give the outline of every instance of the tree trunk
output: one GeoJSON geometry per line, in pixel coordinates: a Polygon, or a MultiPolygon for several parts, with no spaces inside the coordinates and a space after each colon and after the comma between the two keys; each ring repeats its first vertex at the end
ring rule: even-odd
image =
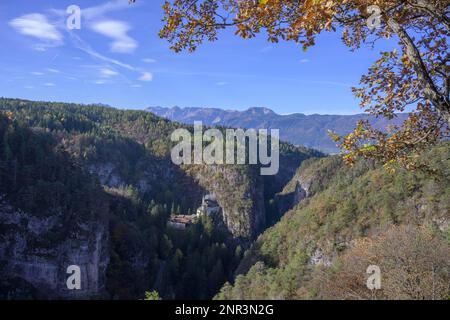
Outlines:
{"type": "Polygon", "coordinates": [[[415,0],[413,1],[409,1],[409,5],[435,18],[436,19],[445,26],[447,30],[450,30],[450,19],[444,14],[446,13],[441,12],[432,4],[429,1],[425,0],[415,0]]]}
{"type": "Polygon", "coordinates": [[[444,95],[440,93],[433,81],[423,61],[419,51],[411,38],[405,30],[390,16],[387,20],[387,24],[398,36],[405,47],[406,52],[405,52],[412,64],[417,75],[419,81],[423,88],[425,98],[429,100],[434,106],[439,114],[447,123],[450,127],[450,102],[444,95]]]}

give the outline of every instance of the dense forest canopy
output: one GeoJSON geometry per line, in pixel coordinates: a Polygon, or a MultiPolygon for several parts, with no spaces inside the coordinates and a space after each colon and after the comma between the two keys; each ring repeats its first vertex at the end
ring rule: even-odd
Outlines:
{"type": "MultiPolygon", "coordinates": [[[[420,160],[427,163],[440,174],[437,180],[426,173],[397,168],[396,174],[391,174],[373,161],[359,160],[351,167],[345,165],[339,156],[305,161],[298,170],[298,176],[292,181],[310,181],[308,192],[310,196],[284,215],[280,222],[265,232],[253,245],[240,264],[236,280],[223,286],[216,299],[420,299],[448,299],[449,292],[450,248],[450,236],[448,225],[450,206],[450,146],[447,141],[427,150],[420,160]],[[371,265],[379,266],[382,271],[381,290],[369,290],[365,285],[366,268],[371,265]]],[[[290,192],[290,183],[285,190],[290,192]]]]}
{"type": "MultiPolygon", "coordinates": [[[[266,187],[263,199],[268,226],[275,224],[260,236],[248,251],[224,230],[216,227],[210,217],[204,217],[183,232],[168,228],[167,221],[170,214],[191,213],[197,206],[189,196],[194,192],[193,185],[181,183],[183,175],[152,179],[152,190],[140,191],[136,179],[146,174],[142,163],[156,165],[153,172],[163,173],[171,170],[168,162],[160,162],[167,154],[167,132],[180,125],[156,117],[146,112],[118,110],[106,107],[37,102],[11,99],[0,99],[0,192],[8,202],[38,218],[64,216],[63,228],[49,230],[44,237],[29,240],[29,251],[36,254],[70,236],[80,237],[77,225],[106,218],[109,222],[109,261],[107,269],[104,298],[141,299],[145,296],[149,299],[164,298],[208,299],[216,295],[217,299],[318,298],[338,297],[345,299],[370,298],[372,293],[354,283],[361,280],[366,264],[380,264],[384,270],[391,270],[378,297],[391,299],[404,298],[444,298],[448,293],[448,252],[449,172],[449,144],[442,143],[418,157],[418,161],[429,164],[436,174],[431,176],[423,172],[412,172],[399,168],[394,176],[372,161],[357,161],[352,168],[345,166],[340,156],[326,157],[312,151],[304,154],[291,145],[285,145],[282,154],[296,167],[302,162],[295,177],[277,195],[279,182],[273,177],[263,182],[266,187]],[[103,186],[88,171],[89,166],[107,163],[115,163],[124,186],[103,186]],[[300,187],[308,189],[308,196],[279,220],[278,201],[298,191],[300,187]],[[399,266],[393,262],[399,259],[407,261],[399,266]],[[433,262],[433,270],[427,267],[433,262]],[[414,261],[414,267],[407,262],[414,261]]],[[[256,185],[260,182],[247,175],[244,167],[240,172],[244,177],[242,184],[256,185]]],[[[7,290],[18,283],[0,282],[0,289],[7,290]]],[[[0,224],[2,235],[9,234],[11,225],[0,224]]],[[[211,182],[216,184],[222,177],[214,175],[211,182]]]]}
{"type": "MultiPolygon", "coordinates": [[[[225,281],[230,281],[248,243],[233,239],[226,228],[218,228],[208,216],[201,218],[184,232],[168,228],[167,222],[171,214],[195,214],[205,191],[189,175],[205,174],[211,184],[222,184],[223,197],[237,207],[247,204],[238,191],[261,183],[265,185],[259,208],[268,226],[277,222],[281,215],[274,201],[275,195],[290,178],[302,161],[313,156],[323,157],[321,152],[281,142],[280,161],[284,165],[279,175],[256,181],[256,169],[246,165],[233,168],[239,178],[239,185],[227,186],[227,179],[220,174],[203,173],[201,167],[189,166],[182,168],[174,165],[169,157],[173,143],[169,137],[175,129],[183,127],[193,131],[192,127],[163,119],[145,111],[121,110],[105,106],[42,102],[0,98],[0,195],[6,195],[6,200],[21,210],[38,217],[50,217],[59,213],[67,217],[67,227],[48,233],[55,243],[63,241],[72,228],[101,216],[109,222],[109,241],[110,259],[106,273],[106,297],[127,299],[144,298],[144,292],[156,290],[163,299],[174,298],[206,299],[214,296],[225,281]],[[112,170],[113,180],[104,180],[105,171],[112,170]]],[[[33,244],[32,250],[37,250],[38,245],[50,245],[45,238],[43,244],[33,244]]],[[[244,217],[236,216],[246,224],[244,217]]]]}
{"type": "MultiPolygon", "coordinates": [[[[193,211],[195,204],[183,200],[176,192],[172,181],[161,180],[153,185],[155,191],[146,194],[138,191],[134,182],[135,177],[143,174],[142,162],[148,164],[159,160],[144,147],[135,141],[145,128],[148,140],[166,137],[173,124],[143,111],[138,118],[136,113],[95,106],[63,105],[16,100],[2,100],[0,118],[0,198],[34,216],[44,219],[63,215],[64,225],[54,229],[28,243],[30,254],[64,241],[68,237],[80,238],[79,225],[89,223],[109,223],[109,241],[110,259],[106,274],[106,291],[104,298],[136,299],[144,297],[144,292],[156,289],[163,298],[208,298],[214,295],[226,279],[230,279],[242,253],[237,244],[232,242],[224,231],[214,229],[210,220],[206,217],[197,223],[184,234],[166,227],[169,214],[193,211]],[[88,172],[86,162],[102,163],[111,161],[119,165],[120,175],[129,185],[117,188],[103,188],[95,177],[88,172]],[[146,256],[147,266],[137,270],[132,262],[140,255],[146,256]],[[157,136],[148,135],[149,131],[157,136]],[[116,128],[117,123],[123,128],[116,128]]],[[[1,292],[6,295],[12,284],[6,278],[6,283],[0,281],[1,292]]],[[[10,225],[0,223],[3,238],[10,225]]],[[[157,154],[164,151],[147,144],[157,154]]],[[[21,298],[32,298],[34,293],[29,293],[21,298]]]]}

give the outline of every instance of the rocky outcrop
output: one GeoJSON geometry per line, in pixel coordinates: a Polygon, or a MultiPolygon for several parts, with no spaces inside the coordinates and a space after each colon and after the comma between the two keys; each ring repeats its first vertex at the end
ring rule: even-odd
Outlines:
{"type": "Polygon", "coordinates": [[[310,188],[311,181],[300,176],[301,175],[296,175],[290,182],[291,188],[286,189],[276,195],[275,198],[278,210],[281,215],[288,211],[305,199],[310,196],[309,188],[310,188]]]}
{"type": "Polygon", "coordinates": [[[105,221],[97,220],[85,221],[74,226],[70,220],[62,212],[46,217],[37,217],[13,207],[4,197],[0,194],[0,227],[1,231],[0,254],[0,273],[1,283],[0,298],[6,299],[40,298],[61,298],[68,299],[87,298],[101,295],[105,288],[105,272],[109,261],[108,250],[108,227],[105,221]],[[69,290],[66,283],[69,276],[66,269],[72,265],[80,266],[81,275],[81,289],[69,290]]]}
{"type": "MultiPolygon", "coordinates": [[[[184,208],[189,208],[193,211],[200,205],[202,196],[206,191],[179,167],[173,164],[170,159],[161,159],[154,157],[149,154],[146,154],[133,165],[127,165],[129,173],[124,173],[121,164],[113,161],[104,162],[100,161],[89,161],[85,166],[91,175],[97,178],[102,186],[106,189],[114,189],[119,190],[125,188],[132,187],[142,195],[152,198],[157,197],[161,190],[169,189],[174,193],[177,204],[182,204],[184,208]]],[[[124,154],[124,159],[131,159],[133,156],[124,154]]]]}
{"type": "Polygon", "coordinates": [[[294,206],[296,205],[309,196],[309,184],[310,183],[299,180],[296,184],[295,190],[293,195],[293,199],[292,206],[294,206]]]}
{"type": "Polygon", "coordinates": [[[253,239],[266,227],[265,215],[263,182],[256,169],[244,166],[222,165],[202,165],[184,166],[183,171],[169,163],[163,164],[152,160],[146,167],[139,171],[139,179],[134,181],[127,179],[121,175],[117,165],[113,163],[92,163],[88,165],[89,172],[97,177],[102,185],[109,188],[122,188],[128,185],[132,185],[142,193],[152,192],[152,188],[164,181],[170,183],[174,191],[178,190],[177,194],[181,197],[189,198],[191,203],[200,203],[204,194],[214,194],[220,210],[216,220],[220,219],[223,221],[216,221],[216,225],[225,226],[234,238],[249,240],[253,239]]]}
{"type": "Polygon", "coordinates": [[[126,184],[121,177],[116,166],[112,163],[100,163],[96,164],[91,164],[87,166],[88,171],[92,174],[97,176],[99,180],[102,185],[107,186],[111,188],[118,188],[125,187],[126,184]]]}
{"type": "Polygon", "coordinates": [[[227,228],[234,238],[239,238],[245,240],[252,240],[266,227],[264,200],[263,195],[264,191],[261,177],[257,173],[257,168],[253,168],[246,166],[218,165],[197,165],[188,167],[186,170],[200,185],[210,193],[215,194],[218,205],[222,208],[223,223],[227,228]]]}
{"type": "Polygon", "coordinates": [[[315,265],[319,265],[330,266],[331,264],[332,259],[328,256],[324,254],[324,253],[320,248],[316,248],[316,249],[313,253],[310,258],[310,264],[315,265]]]}
{"type": "Polygon", "coordinates": [[[279,212],[283,214],[294,207],[307,198],[311,197],[315,194],[323,189],[328,183],[329,178],[339,170],[340,170],[341,160],[339,157],[329,157],[325,158],[321,158],[314,161],[305,161],[297,170],[295,174],[279,193],[275,197],[279,212]]]}

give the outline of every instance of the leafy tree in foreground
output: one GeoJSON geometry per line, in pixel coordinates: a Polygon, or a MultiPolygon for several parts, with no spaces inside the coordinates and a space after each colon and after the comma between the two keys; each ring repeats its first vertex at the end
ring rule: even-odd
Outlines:
{"type": "Polygon", "coordinates": [[[353,133],[343,137],[332,135],[346,153],[345,160],[352,164],[358,156],[378,159],[387,164],[398,162],[410,168],[414,168],[412,153],[438,141],[447,134],[450,121],[450,69],[449,65],[450,53],[447,42],[450,33],[449,0],[268,0],[171,0],[164,3],[164,26],[159,35],[168,40],[176,53],[183,50],[194,51],[204,40],[215,41],[218,37],[218,31],[233,26],[238,36],[251,38],[262,32],[274,44],[280,40],[293,41],[302,45],[305,50],[315,44],[316,36],[325,31],[332,32],[343,31],[342,40],[354,51],[364,44],[374,45],[379,39],[388,39],[396,36],[399,42],[399,48],[390,52],[382,52],[380,58],[361,79],[361,87],[352,89],[361,100],[361,105],[368,113],[389,118],[395,117],[395,112],[412,111],[403,125],[393,128],[389,134],[375,129],[366,121],[360,121],[353,133]]]}

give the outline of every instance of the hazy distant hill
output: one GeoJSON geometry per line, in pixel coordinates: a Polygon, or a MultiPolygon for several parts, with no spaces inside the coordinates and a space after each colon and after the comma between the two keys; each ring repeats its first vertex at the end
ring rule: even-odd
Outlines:
{"type": "MultiPolygon", "coordinates": [[[[280,115],[267,108],[250,108],[245,111],[226,110],[215,108],[186,108],[174,107],[170,108],[158,107],[149,107],[147,110],[159,116],[172,120],[184,123],[191,124],[195,121],[201,121],[206,125],[219,125],[244,128],[269,128],[280,129],[280,133],[281,139],[288,141],[297,145],[301,145],[318,149],[325,152],[332,153],[339,152],[334,143],[327,134],[328,130],[333,130],[340,134],[348,133],[353,129],[357,121],[368,116],[364,114],[352,115],[321,115],[317,114],[309,115],[298,113],[286,115],[280,115]]],[[[385,128],[388,123],[387,119],[370,117],[373,125],[378,128],[385,128]]],[[[407,116],[403,113],[392,123],[399,123],[407,116]]]]}

